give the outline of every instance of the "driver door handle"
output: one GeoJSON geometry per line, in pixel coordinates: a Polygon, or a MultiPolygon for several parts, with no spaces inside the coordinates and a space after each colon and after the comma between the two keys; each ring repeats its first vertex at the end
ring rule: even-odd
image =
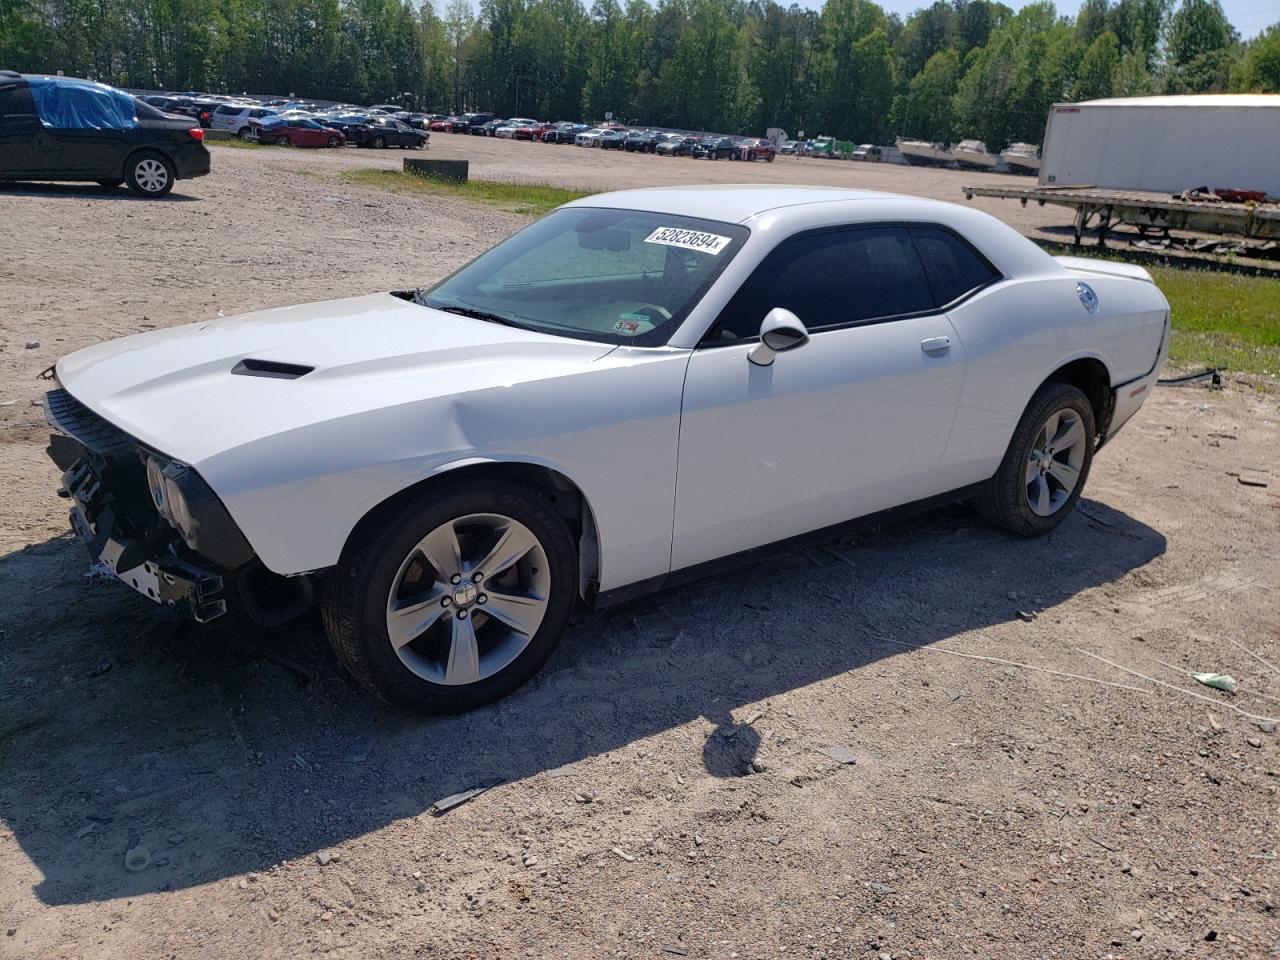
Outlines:
{"type": "Polygon", "coordinates": [[[927,354],[933,354],[947,351],[950,347],[950,338],[946,336],[939,336],[925,339],[921,341],[921,350],[927,354]]]}

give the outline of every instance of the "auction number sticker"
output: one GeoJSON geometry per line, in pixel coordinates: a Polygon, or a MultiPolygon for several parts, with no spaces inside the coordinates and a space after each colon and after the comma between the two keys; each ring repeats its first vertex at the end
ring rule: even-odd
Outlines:
{"type": "Polygon", "coordinates": [[[709,233],[672,227],[658,227],[643,242],[665,245],[717,255],[731,242],[731,238],[709,233]]]}

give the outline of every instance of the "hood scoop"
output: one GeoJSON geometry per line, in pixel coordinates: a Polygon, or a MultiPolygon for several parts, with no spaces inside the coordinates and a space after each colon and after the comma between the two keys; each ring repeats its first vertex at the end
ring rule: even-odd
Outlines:
{"type": "Polygon", "coordinates": [[[237,363],[231,370],[232,375],[250,376],[275,379],[297,379],[313,371],[315,368],[311,366],[268,360],[246,358],[237,363]]]}

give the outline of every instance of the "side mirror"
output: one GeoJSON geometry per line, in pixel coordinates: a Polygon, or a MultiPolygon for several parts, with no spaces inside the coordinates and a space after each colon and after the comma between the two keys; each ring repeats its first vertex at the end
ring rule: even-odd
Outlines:
{"type": "Polygon", "coordinates": [[[760,366],[767,366],[772,364],[777,354],[803,346],[810,340],[807,330],[796,314],[784,308],[772,308],[762,322],[760,333],[761,342],[748,355],[748,359],[753,363],[760,366]]]}

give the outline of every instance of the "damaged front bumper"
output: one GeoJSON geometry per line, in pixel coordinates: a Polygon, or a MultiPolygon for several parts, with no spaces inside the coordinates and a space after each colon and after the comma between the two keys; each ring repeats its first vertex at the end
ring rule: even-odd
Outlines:
{"type": "Polygon", "coordinates": [[[192,523],[199,528],[199,550],[186,542],[181,532],[160,515],[147,484],[147,463],[159,455],[79,402],[61,386],[45,394],[45,417],[54,431],[46,452],[63,473],[59,495],[71,501],[70,525],[84,542],[94,563],[154,602],[175,608],[200,623],[215,619],[228,612],[229,589],[224,577],[244,568],[255,556],[211,490],[205,497],[198,477],[182,475],[192,489],[192,523]]]}
{"type": "Polygon", "coordinates": [[[224,577],[214,570],[202,567],[178,556],[174,551],[176,536],[159,530],[149,535],[131,537],[122,530],[110,494],[87,459],[79,459],[65,474],[59,494],[71,500],[70,520],[72,528],[84,542],[92,559],[125,584],[157,603],[173,607],[198,622],[207,622],[227,613],[224,577]]]}

